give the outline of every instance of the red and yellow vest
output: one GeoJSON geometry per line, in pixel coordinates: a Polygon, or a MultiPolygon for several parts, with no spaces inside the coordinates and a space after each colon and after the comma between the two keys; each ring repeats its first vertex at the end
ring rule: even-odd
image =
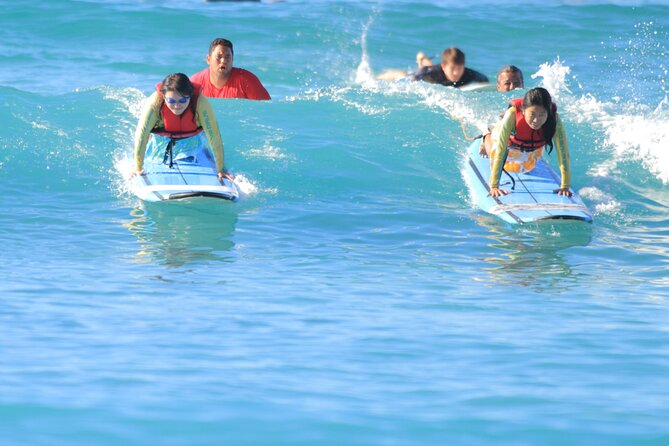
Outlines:
{"type": "MultiPolygon", "coordinates": [[[[544,146],[546,142],[544,138],[544,134],[543,129],[535,130],[528,125],[525,119],[522,111],[523,99],[518,97],[510,102],[510,107],[514,107],[516,111],[515,119],[516,119],[515,131],[509,138],[510,145],[523,151],[532,151],[544,146]]],[[[553,114],[557,111],[557,107],[553,102],[552,107],[553,114]]]]}

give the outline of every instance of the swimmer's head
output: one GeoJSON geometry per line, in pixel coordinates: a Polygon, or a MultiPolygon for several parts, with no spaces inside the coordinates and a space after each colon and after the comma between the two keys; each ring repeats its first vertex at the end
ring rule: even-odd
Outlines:
{"type": "Polygon", "coordinates": [[[441,66],[447,78],[450,82],[456,82],[460,80],[465,70],[465,54],[457,48],[452,47],[443,51],[441,66]]]}
{"type": "Polygon", "coordinates": [[[497,75],[497,90],[501,92],[511,91],[517,88],[524,88],[524,83],[522,71],[517,67],[513,65],[506,65],[500,69],[497,75]]]}

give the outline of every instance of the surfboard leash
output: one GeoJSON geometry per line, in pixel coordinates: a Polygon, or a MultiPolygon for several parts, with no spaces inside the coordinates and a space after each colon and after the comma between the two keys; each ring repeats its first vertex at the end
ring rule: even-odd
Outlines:
{"type": "Polygon", "coordinates": [[[176,141],[175,139],[171,138],[167,145],[165,151],[163,162],[163,164],[167,164],[168,158],[169,160],[169,169],[173,168],[174,164],[173,155],[173,147],[176,141]]]}
{"type": "Polygon", "coordinates": [[[481,138],[485,135],[482,134],[478,134],[480,135],[473,137],[469,137],[467,134],[464,122],[464,120],[450,112],[449,111],[449,115],[454,119],[460,123],[463,134],[465,139],[469,141],[473,141],[481,138]]]}

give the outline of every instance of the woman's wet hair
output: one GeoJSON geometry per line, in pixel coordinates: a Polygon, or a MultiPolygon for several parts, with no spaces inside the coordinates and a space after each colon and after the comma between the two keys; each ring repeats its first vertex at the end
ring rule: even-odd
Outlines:
{"type": "Polygon", "coordinates": [[[194,89],[193,85],[190,80],[185,74],[181,73],[174,73],[165,77],[160,90],[163,95],[169,91],[177,92],[182,96],[192,96],[194,89]]]}
{"type": "Polygon", "coordinates": [[[192,99],[195,88],[188,76],[182,73],[174,73],[165,77],[162,83],[160,90],[161,94],[164,96],[166,92],[170,91],[178,93],[183,97],[192,97],[189,106],[193,113],[193,119],[195,119],[196,113],[196,101],[192,99]]]}
{"type": "Polygon", "coordinates": [[[545,89],[541,87],[537,87],[527,91],[523,100],[523,109],[532,106],[542,106],[547,112],[547,119],[542,128],[545,142],[548,147],[548,154],[553,150],[553,139],[556,129],[556,107],[554,107],[550,93],[545,89]]]}

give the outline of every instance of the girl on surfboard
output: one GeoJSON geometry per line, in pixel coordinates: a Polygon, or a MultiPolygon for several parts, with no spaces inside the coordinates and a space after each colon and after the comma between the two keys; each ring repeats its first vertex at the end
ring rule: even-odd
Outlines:
{"type": "Polygon", "coordinates": [[[543,153],[544,149],[547,145],[549,154],[555,145],[561,176],[560,188],[555,193],[569,197],[573,195],[570,189],[570,168],[569,155],[566,134],[560,118],[557,112],[557,107],[546,89],[538,87],[528,91],[523,98],[513,99],[501,120],[494,128],[491,135],[491,144],[484,144],[485,153],[491,158],[490,195],[495,198],[510,192],[499,188],[499,182],[502,170],[509,172],[527,172],[532,170],[543,153]]]}
{"type": "Polygon", "coordinates": [[[165,160],[169,159],[171,168],[172,158],[171,149],[176,141],[194,136],[204,131],[214,156],[219,180],[224,177],[232,181],[231,177],[225,168],[223,146],[217,121],[212,108],[207,98],[199,94],[201,87],[197,84],[193,84],[185,74],[181,73],[169,74],[161,83],[156,85],[156,90],[148,99],[138,124],[135,136],[134,153],[137,174],[143,174],[143,165],[148,141],[152,132],[161,135],[171,138],[165,153],[165,160]]]}

